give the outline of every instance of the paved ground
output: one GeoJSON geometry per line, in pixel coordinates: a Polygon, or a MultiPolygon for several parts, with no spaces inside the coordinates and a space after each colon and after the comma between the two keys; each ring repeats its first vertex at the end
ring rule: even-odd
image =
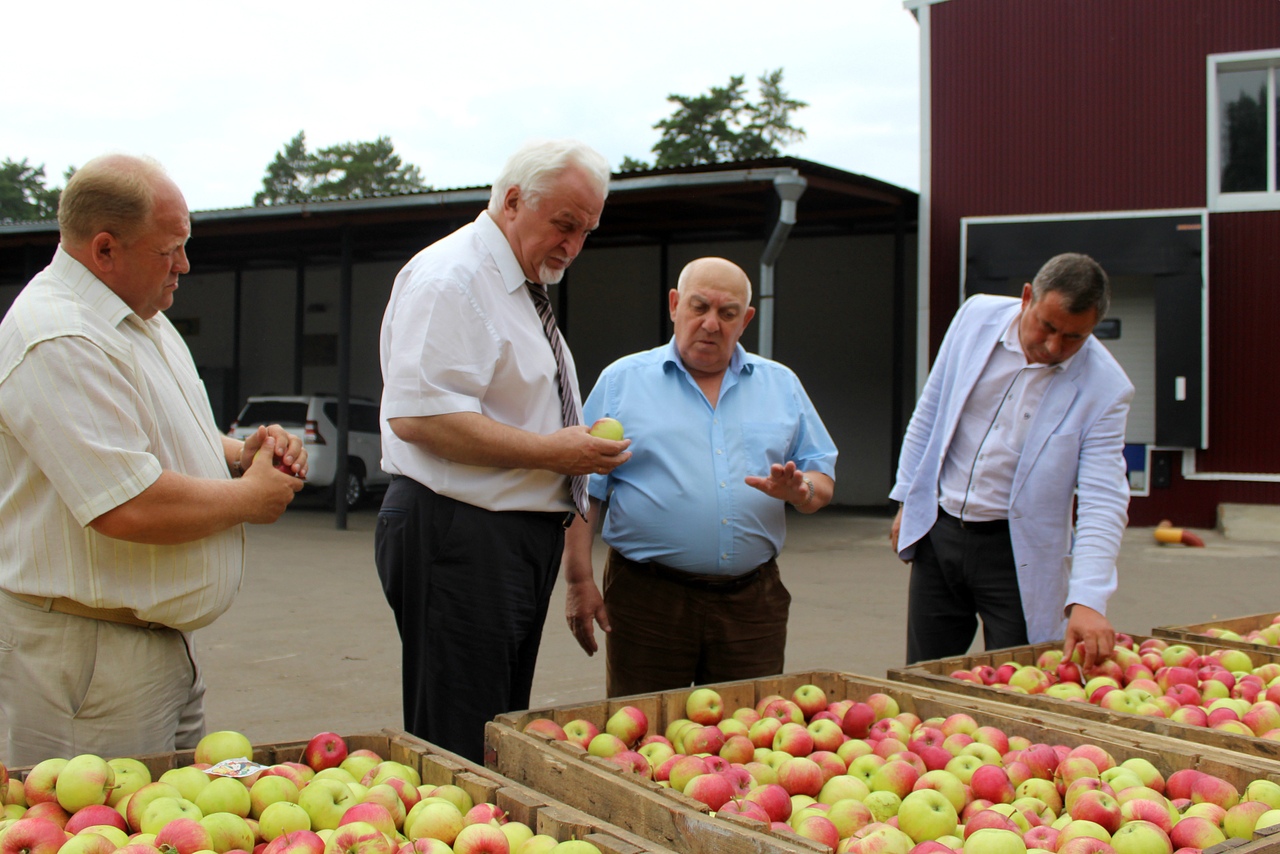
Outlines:
{"type": "MultiPolygon", "coordinates": [[[[237,601],[228,613],[196,636],[209,688],[207,711],[209,729],[239,729],[256,742],[296,740],[326,729],[347,734],[401,726],[398,636],[372,567],[373,509],[352,513],[346,531],[335,530],[332,514],[301,498],[277,525],[251,528],[249,538],[250,568],[237,601]]],[[[887,547],[888,518],[828,509],[814,516],[791,514],[788,543],[781,561],[784,579],[793,595],[787,670],[837,670],[877,676],[903,663],[907,572],[887,547]]],[[[1152,628],[1280,610],[1280,594],[1275,583],[1280,544],[1232,541],[1204,531],[1207,549],[1156,546],[1149,528],[1127,531],[1120,562],[1120,586],[1109,611],[1118,630],[1149,635],[1152,628]]],[[[563,590],[558,588],[545,632],[533,696],[534,707],[602,698],[603,666],[600,655],[589,659],[574,642],[563,621],[563,590]]],[[[475,632],[486,631],[484,613],[475,614],[475,632]]]]}

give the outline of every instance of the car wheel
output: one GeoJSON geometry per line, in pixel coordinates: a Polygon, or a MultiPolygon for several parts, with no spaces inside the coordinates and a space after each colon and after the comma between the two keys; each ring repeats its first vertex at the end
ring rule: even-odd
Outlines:
{"type": "Polygon", "coordinates": [[[359,473],[351,470],[348,474],[346,494],[347,507],[349,510],[357,508],[364,500],[366,496],[366,491],[363,479],[359,473]]]}

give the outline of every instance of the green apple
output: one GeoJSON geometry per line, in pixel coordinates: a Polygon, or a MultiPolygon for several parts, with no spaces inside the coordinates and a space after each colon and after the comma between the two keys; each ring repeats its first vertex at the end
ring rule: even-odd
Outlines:
{"type": "Polygon", "coordinates": [[[464,814],[472,808],[475,804],[471,796],[465,789],[453,784],[445,784],[431,788],[427,795],[431,797],[442,798],[452,803],[464,814]]]}
{"type": "Polygon", "coordinates": [[[182,798],[160,797],[151,801],[142,812],[139,830],[144,833],[159,834],[160,830],[172,821],[183,818],[197,821],[204,816],[193,802],[182,798]]]}
{"type": "Polygon", "coordinates": [[[108,839],[103,835],[92,832],[82,832],[71,837],[58,849],[60,854],[65,851],[69,854],[113,854],[118,847],[114,842],[108,839]]]}
{"type": "Polygon", "coordinates": [[[210,834],[212,841],[211,850],[220,854],[230,851],[252,851],[256,843],[255,835],[248,822],[241,816],[228,812],[216,812],[199,819],[200,823],[210,834]]]}
{"type": "Polygon", "coordinates": [[[115,777],[115,784],[107,800],[107,804],[114,807],[125,797],[148,783],[152,782],[152,776],[148,767],[140,761],[133,758],[123,757],[110,759],[107,764],[113,769],[115,777]]]}
{"type": "Polygon", "coordinates": [[[73,813],[85,806],[106,804],[114,783],[114,771],[104,758],[91,754],[80,754],[69,760],[58,775],[55,785],[55,792],[58,803],[69,813],[73,813]]]}
{"type": "Polygon", "coordinates": [[[174,786],[164,781],[157,781],[145,785],[127,798],[124,815],[129,828],[135,832],[141,832],[141,824],[144,811],[153,801],[162,798],[181,798],[181,792],[174,786]]]}
{"type": "Polygon", "coordinates": [[[943,836],[956,834],[959,819],[957,811],[949,799],[938,790],[925,788],[910,792],[902,800],[897,812],[898,827],[917,843],[927,840],[935,840],[943,836]]]}
{"type": "Polygon", "coordinates": [[[884,790],[879,791],[873,791],[863,799],[863,803],[871,812],[876,821],[883,822],[896,815],[902,800],[895,792],[884,790]]]}
{"type": "Polygon", "coordinates": [[[406,837],[411,841],[423,838],[437,839],[451,846],[464,825],[464,814],[451,802],[443,800],[431,802],[425,800],[417,804],[406,819],[404,829],[406,837]]]}
{"type": "Polygon", "coordinates": [[[965,854],[1025,854],[1027,848],[1020,835],[1013,831],[997,828],[981,828],[966,836],[962,849],[965,854]]]}
{"type": "Polygon", "coordinates": [[[300,791],[298,803],[310,816],[313,830],[338,828],[342,815],[348,807],[358,801],[348,786],[336,780],[316,778],[300,791]]]}
{"type": "Polygon", "coordinates": [[[252,745],[248,738],[239,732],[231,731],[216,731],[201,738],[196,747],[194,754],[194,762],[202,764],[214,765],[221,761],[229,759],[253,759],[252,745]]]}
{"type": "Polygon", "coordinates": [[[82,828],[76,835],[80,833],[92,833],[97,834],[106,838],[110,841],[118,848],[128,844],[129,840],[129,835],[123,830],[117,826],[113,825],[89,825],[82,828]]]}
{"type": "Polygon", "coordinates": [[[282,776],[272,775],[261,777],[255,781],[249,791],[250,797],[250,816],[256,819],[260,819],[263,812],[271,804],[283,801],[297,805],[300,789],[291,779],[282,776]]]}
{"type": "Polygon", "coordinates": [[[56,757],[41,761],[32,767],[24,780],[24,796],[28,807],[44,802],[57,802],[56,787],[57,778],[68,763],[68,759],[56,757]]]}
{"type": "Polygon", "coordinates": [[[209,784],[211,777],[201,769],[194,766],[176,767],[163,772],[159,778],[160,782],[168,783],[178,789],[182,798],[194,802],[203,788],[209,784]]]}
{"type": "Polygon", "coordinates": [[[302,830],[312,830],[310,815],[299,804],[286,800],[280,800],[267,805],[258,819],[259,835],[262,839],[269,842],[284,834],[302,830]]]}
{"type": "Polygon", "coordinates": [[[694,722],[705,726],[717,724],[723,717],[724,705],[720,694],[712,688],[703,687],[693,690],[686,699],[686,717],[694,722]]]}
{"type": "Polygon", "coordinates": [[[523,843],[534,836],[533,829],[523,822],[515,821],[508,821],[500,826],[500,829],[507,838],[510,851],[517,851],[523,843]]]}
{"type": "Polygon", "coordinates": [[[241,818],[249,817],[251,810],[251,791],[239,779],[228,777],[214,777],[198,794],[194,801],[204,815],[223,812],[233,814],[241,818]]]}
{"type": "Polygon", "coordinates": [[[613,441],[621,441],[624,437],[624,432],[621,423],[615,419],[608,417],[597,419],[588,432],[593,436],[613,441]]]}

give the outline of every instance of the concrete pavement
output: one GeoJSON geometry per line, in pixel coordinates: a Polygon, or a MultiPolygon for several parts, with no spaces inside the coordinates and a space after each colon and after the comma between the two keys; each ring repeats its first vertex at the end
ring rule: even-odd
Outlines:
{"type": "MultiPolygon", "coordinates": [[[[373,567],[374,508],[351,513],[346,531],[335,530],[332,514],[304,497],[275,525],[249,528],[249,569],[237,601],[226,615],[196,635],[207,684],[208,729],[236,729],[257,743],[303,739],[325,729],[347,734],[401,726],[399,640],[373,567]]],[[[793,595],[787,670],[838,670],[876,676],[903,664],[907,570],[888,549],[888,517],[829,508],[813,516],[790,514],[787,546],[780,560],[784,580],[793,595]]],[[[1280,543],[1227,540],[1215,532],[1200,531],[1208,545],[1203,549],[1156,545],[1148,527],[1127,530],[1120,560],[1120,586],[1108,610],[1118,630],[1147,635],[1155,625],[1189,624],[1280,609],[1280,596],[1275,583],[1280,543]]],[[[545,631],[533,693],[533,707],[603,698],[603,653],[588,659],[563,623],[563,584],[558,585],[545,631]]],[[[475,614],[475,632],[485,631],[485,614],[475,614]]],[[[597,573],[602,564],[602,551],[597,551],[597,573]]]]}

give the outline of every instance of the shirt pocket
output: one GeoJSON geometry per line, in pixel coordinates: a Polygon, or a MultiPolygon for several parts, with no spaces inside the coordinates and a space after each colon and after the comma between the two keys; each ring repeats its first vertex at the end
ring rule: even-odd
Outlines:
{"type": "Polygon", "coordinates": [[[792,423],[777,421],[743,421],[742,426],[743,447],[746,454],[745,472],[766,477],[771,464],[785,464],[788,460],[788,455],[792,447],[795,428],[792,423]]]}

